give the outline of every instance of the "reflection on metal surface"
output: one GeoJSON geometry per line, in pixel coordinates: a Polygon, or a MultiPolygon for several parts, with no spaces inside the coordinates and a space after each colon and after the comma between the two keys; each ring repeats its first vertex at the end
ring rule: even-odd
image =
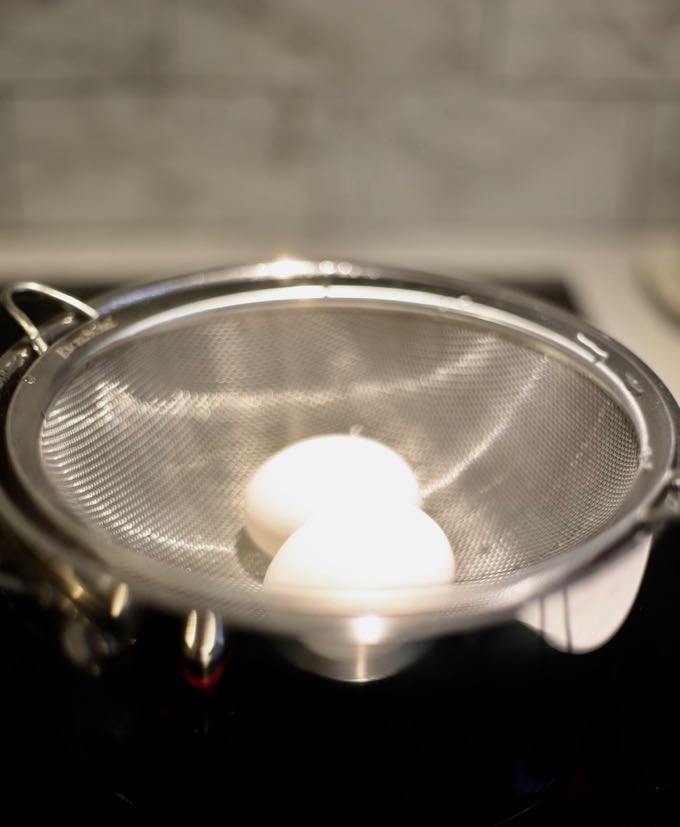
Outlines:
{"type": "MultiPolygon", "coordinates": [[[[406,668],[425,654],[431,647],[432,643],[423,641],[385,645],[372,645],[322,638],[306,637],[303,642],[291,641],[281,646],[284,656],[296,666],[319,676],[343,682],[364,683],[386,678],[406,668]]],[[[371,619],[367,626],[374,626],[378,617],[368,616],[357,621],[371,619]]]]}
{"type": "Polygon", "coordinates": [[[120,583],[115,589],[111,600],[110,611],[111,617],[114,619],[118,619],[128,607],[130,602],[130,592],[128,586],[124,583],[120,583]]]}
{"type": "Polygon", "coordinates": [[[294,276],[300,272],[301,267],[306,266],[307,262],[283,257],[274,261],[258,265],[257,270],[257,275],[265,276],[284,277],[294,276]]]}
{"type": "Polygon", "coordinates": [[[194,672],[203,677],[211,675],[220,665],[225,651],[225,638],[222,617],[211,611],[194,609],[188,614],[184,629],[183,642],[183,652],[185,659],[194,672]]]}
{"type": "Polygon", "coordinates": [[[594,353],[598,360],[604,361],[608,359],[609,355],[608,351],[600,347],[582,332],[579,332],[576,337],[578,341],[594,353]]]}
{"type": "Polygon", "coordinates": [[[376,615],[366,615],[355,619],[354,624],[356,634],[357,642],[361,644],[370,645],[377,644],[383,639],[385,631],[385,623],[384,619],[376,615]]]}

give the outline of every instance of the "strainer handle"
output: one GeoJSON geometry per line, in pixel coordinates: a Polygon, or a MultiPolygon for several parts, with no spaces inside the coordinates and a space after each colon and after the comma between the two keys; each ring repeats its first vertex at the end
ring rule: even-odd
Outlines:
{"type": "Polygon", "coordinates": [[[94,319],[98,318],[98,312],[86,303],[69,294],[37,282],[26,281],[14,283],[5,287],[0,295],[0,302],[9,314],[27,335],[35,352],[40,356],[47,351],[48,347],[38,328],[26,313],[15,304],[15,296],[20,293],[33,293],[53,300],[65,307],[78,311],[87,318],[94,319]]]}

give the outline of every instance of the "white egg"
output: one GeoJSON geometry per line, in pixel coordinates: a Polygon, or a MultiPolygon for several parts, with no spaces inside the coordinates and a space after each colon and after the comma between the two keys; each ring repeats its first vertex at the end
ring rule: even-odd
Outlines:
{"type": "MultiPolygon", "coordinates": [[[[264,580],[266,589],[301,587],[334,590],[367,590],[394,589],[444,584],[451,581],[455,573],[454,557],[448,540],[442,529],[432,518],[416,507],[399,505],[390,508],[383,505],[379,507],[340,511],[336,510],[320,514],[303,525],[286,541],[270,564],[264,580]]],[[[330,593],[321,597],[336,607],[340,598],[330,593]]]]}
{"type": "Polygon", "coordinates": [[[292,533],[318,513],[339,508],[343,513],[349,508],[366,504],[391,503],[396,510],[403,505],[417,506],[420,501],[418,481],[407,462],[394,451],[379,442],[359,436],[338,434],[314,437],[293,444],[274,455],[257,470],[248,485],[245,497],[245,527],[252,540],[269,555],[274,555],[292,533]]]}

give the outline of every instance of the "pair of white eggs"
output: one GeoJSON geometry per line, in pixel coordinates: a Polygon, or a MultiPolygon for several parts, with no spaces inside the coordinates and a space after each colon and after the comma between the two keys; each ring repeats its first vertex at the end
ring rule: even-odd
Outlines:
{"type": "Polygon", "coordinates": [[[271,457],[256,471],[247,488],[245,500],[245,526],[250,537],[264,552],[273,557],[265,576],[264,587],[307,587],[336,590],[404,588],[449,582],[454,577],[454,559],[448,539],[436,522],[421,510],[418,481],[406,461],[391,449],[376,441],[359,436],[338,434],[315,437],[295,443],[271,457]]]}

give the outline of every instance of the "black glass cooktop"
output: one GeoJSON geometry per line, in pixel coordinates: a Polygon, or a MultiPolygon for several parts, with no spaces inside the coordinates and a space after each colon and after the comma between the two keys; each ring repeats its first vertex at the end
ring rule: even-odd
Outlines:
{"type": "MultiPolygon", "coordinates": [[[[28,815],[37,811],[89,820],[105,815],[178,814],[233,820],[274,817],[307,821],[418,818],[420,823],[563,825],[583,824],[670,825],[680,821],[678,677],[680,629],[675,610],[680,564],[677,551],[680,532],[673,528],[657,541],[636,605],[620,633],[598,652],[580,656],[559,654],[519,624],[437,641],[421,660],[397,676],[370,685],[337,684],[290,667],[272,642],[239,632],[229,634],[229,659],[221,683],[207,691],[196,690],[183,679],[179,653],[180,622],[152,612],[143,618],[137,644],[96,678],[75,670],[60,653],[60,618],[21,594],[0,587],[0,741],[5,760],[0,765],[0,804],[28,815]]],[[[571,297],[559,282],[540,285],[543,296],[568,306],[571,297]]]]}

